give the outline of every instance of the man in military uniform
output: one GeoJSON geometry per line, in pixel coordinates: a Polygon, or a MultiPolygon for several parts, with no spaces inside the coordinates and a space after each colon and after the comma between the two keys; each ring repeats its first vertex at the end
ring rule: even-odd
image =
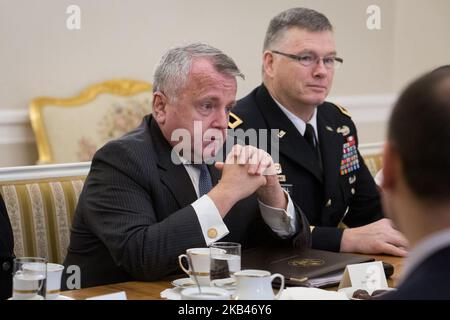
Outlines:
{"type": "Polygon", "coordinates": [[[383,219],[378,190],[358,150],[358,140],[355,126],[348,112],[342,107],[325,101],[331,87],[335,68],[344,61],[337,57],[331,24],[324,15],[313,10],[302,8],[293,8],[279,14],[271,21],[265,37],[263,57],[263,84],[239,101],[232,111],[229,128],[254,129],[278,129],[279,147],[279,181],[307,216],[312,227],[312,244],[314,248],[341,252],[384,253],[402,256],[406,254],[407,241],[394,227],[389,219],[383,219]],[[341,222],[350,228],[338,228],[341,222]]]}

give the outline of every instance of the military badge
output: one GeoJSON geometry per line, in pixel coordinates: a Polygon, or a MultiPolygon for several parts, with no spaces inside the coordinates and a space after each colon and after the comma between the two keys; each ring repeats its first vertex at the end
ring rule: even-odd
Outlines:
{"type": "Polygon", "coordinates": [[[276,174],[278,175],[282,173],[282,168],[280,163],[274,163],[275,171],[276,169],[276,174]]]}
{"type": "Polygon", "coordinates": [[[243,121],[243,120],[238,117],[238,116],[231,112],[230,111],[229,118],[228,127],[231,129],[233,129],[237,127],[244,122],[243,121]]]}
{"type": "Polygon", "coordinates": [[[286,133],[285,131],[281,130],[278,132],[278,136],[280,139],[283,138],[286,133]]]}
{"type": "MultiPolygon", "coordinates": [[[[345,175],[354,171],[358,170],[360,167],[358,155],[355,138],[351,135],[346,138],[346,143],[343,144],[343,153],[340,165],[340,175],[345,175]]],[[[349,180],[350,183],[350,177],[349,180]]]]}
{"type": "Polygon", "coordinates": [[[336,131],[337,133],[341,133],[344,136],[346,136],[350,134],[350,129],[349,127],[344,125],[344,126],[337,128],[336,131]]]}

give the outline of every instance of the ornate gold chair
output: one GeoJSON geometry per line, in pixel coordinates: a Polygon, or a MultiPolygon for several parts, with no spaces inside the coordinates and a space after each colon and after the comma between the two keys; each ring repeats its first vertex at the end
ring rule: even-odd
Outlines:
{"type": "Polygon", "coordinates": [[[90,162],[82,163],[58,164],[48,165],[4,168],[0,168],[0,192],[4,200],[10,220],[14,237],[14,252],[17,257],[34,256],[47,258],[49,262],[62,263],[66,255],[70,237],[70,228],[78,199],[83,187],[86,176],[90,168],[90,162]]]}
{"type": "Polygon", "coordinates": [[[36,138],[39,155],[38,164],[90,161],[96,150],[112,139],[119,137],[138,126],[142,120],[143,116],[151,112],[152,92],[152,84],[142,81],[120,79],[122,80],[112,80],[90,86],[75,97],[61,99],[49,97],[38,97],[30,102],[30,119],[36,138]]]}
{"type": "Polygon", "coordinates": [[[383,165],[383,160],[382,155],[383,154],[379,153],[378,154],[364,155],[364,160],[370,172],[373,177],[381,170],[383,165]]]}

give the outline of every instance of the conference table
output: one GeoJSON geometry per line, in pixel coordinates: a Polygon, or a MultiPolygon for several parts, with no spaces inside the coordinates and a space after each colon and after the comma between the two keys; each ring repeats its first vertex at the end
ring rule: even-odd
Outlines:
{"type": "MultiPolygon", "coordinates": [[[[176,276],[172,276],[160,281],[149,282],[135,281],[126,282],[106,285],[82,289],[61,292],[61,295],[78,300],[82,300],[91,297],[125,291],[128,300],[163,300],[160,295],[163,290],[173,287],[171,283],[174,279],[185,277],[184,275],[178,275],[176,276]]],[[[384,255],[368,255],[376,260],[380,260],[392,264],[394,267],[394,273],[388,280],[389,287],[395,287],[398,283],[402,267],[403,258],[384,255]]],[[[326,290],[337,290],[337,287],[331,287],[326,290]]]]}

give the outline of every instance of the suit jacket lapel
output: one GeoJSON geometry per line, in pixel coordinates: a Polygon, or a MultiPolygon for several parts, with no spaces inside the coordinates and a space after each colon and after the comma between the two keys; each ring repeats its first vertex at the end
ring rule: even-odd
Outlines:
{"type": "Polygon", "coordinates": [[[325,199],[328,199],[336,188],[340,170],[340,162],[342,158],[342,150],[343,140],[342,135],[336,132],[337,127],[331,118],[327,117],[322,108],[318,105],[317,122],[320,148],[322,156],[324,175],[326,177],[325,182],[325,188],[324,193],[325,199]]]}
{"type": "Polygon", "coordinates": [[[192,203],[198,198],[191,180],[183,164],[176,165],[171,159],[171,152],[172,148],[168,142],[166,141],[154,119],[150,118],[150,133],[152,136],[155,147],[155,151],[157,152],[158,160],[157,166],[158,166],[161,182],[169,189],[176,200],[180,208],[186,207],[192,203]]]}
{"type": "Polygon", "coordinates": [[[319,181],[323,182],[323,177],[315,156],[313,152],[306,141],[297,129],[278,106],[268,92],[264,85],[261,85],[256,95],[256,101],[261,113],[268,125],[269,129],[278,129],[286,132],[279,140],[280,153],[302,166],[313,174],[319,181]]]}

